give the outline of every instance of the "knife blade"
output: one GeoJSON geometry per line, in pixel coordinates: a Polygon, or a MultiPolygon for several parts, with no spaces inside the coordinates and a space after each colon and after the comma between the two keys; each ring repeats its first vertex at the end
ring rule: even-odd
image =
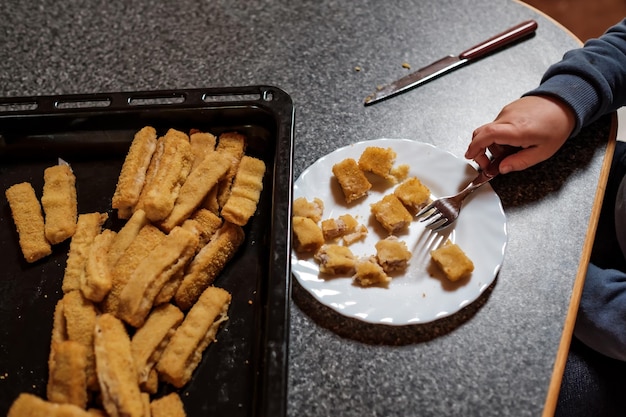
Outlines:
{"type": "Polygon", "coordinates": [[[536,20],[529,20],[521,23],[464,51],[458,55],[449,55],[401,78],[385,86],[379,88],[373,93],[365,98],[365,105],[370,105],[409,90],[462,66],[485,56],[533,34],[536,30],[538,26],[536,20]]]}

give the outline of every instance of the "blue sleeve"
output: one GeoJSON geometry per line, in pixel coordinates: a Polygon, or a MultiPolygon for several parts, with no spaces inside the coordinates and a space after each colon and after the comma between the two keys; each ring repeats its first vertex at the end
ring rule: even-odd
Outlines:
{"type": "Polygon", "coordinates": [[[577,338],[591,348],[609,357],[626,362],[626,273],[611,269],[601,269],[591,263],[588,268],[580,303],[574,333],[577,338]]]}
{"type": "Polygon", "coordinates": [[[575,49],[566,53],[561,61],[551,66],[544,75],[539,87],[525,94],[527,95],[548,95],[559,98],[569,105],[575,111],[577,123],[572,135],[576,135],[582,127],[613,111],[626,104],[626,19],[612,27],[598,39],[591,39],[581,48],[575,49]]]}

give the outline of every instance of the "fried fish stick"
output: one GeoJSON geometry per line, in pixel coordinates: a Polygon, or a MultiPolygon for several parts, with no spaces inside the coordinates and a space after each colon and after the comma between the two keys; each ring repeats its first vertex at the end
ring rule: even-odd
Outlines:
{"type": "Polygon", "coordinates": [[[21,393],[12,404],[8,412],[7,417],[39,417],[43,416],[50,417],[90,417],[93,416],[86,411],[75,405],[69,404],[58,404],[46,401],[30,393],[21,393]]]}
{"type": "Polygon", "coordinates": [[[23,182],[12,186],[7,189],[5,193],[19,237],[19,243],[23,255],[26,261],[31,263],[51,254],[52,250],[50,245],[45,236],[45,232],[44,219],[39,201],[31,184],[27,182],[23,182]]]}
{"type": "Polygon", "coordinates": [[[95,327],[95,352],[97,367],[97,372],[104,408],[110,417],[144,417],[144,405],[139,388],[137,373],[131,353],[131,342],[123,323],[111,314],[105,313],[98,317],[95,327]]]}
{"type": "Polygon", "coordinates": [[[189,138],[190,136],[190,143],[193,155],[193,159],[192,172],[198,164],[210,153],[215,151],[215,147],[217,139],[213,134],[205,132],[191,132],[189,138]]]}
{"type": "Polygon", "coordinates": [[[176,391],[158,399],[153,400],[150,404],[151,417],[185,417],[186,415],[182,401],[176,391]]]}
{"type": "Polygon", "coordinates": [[[116,232],[105,228],[100,234],[95,237],[87,258],[84,271],[81,277],[81,291],[86,298],[95,302],[100,302],[108,293],[112,286],[112,280],[108,257],[108,251],[111,244],[116,236],[116,232]]]}
{"type": "Polygon", "coordinates": [[[111,243],[108,252],[108,263],[111,268],[115,266],[120,258],[133,241],[136,238],[140,231],[148,222],[147,216],[143,210],[137,210],[124,225],[119,231],[111,243]]]}
{"type": "Polygon", "coordinates": [[[208,193],[228,171],[230,167],[230,162],[227,157],[217,152],[212,152],[191,172],[182,186],[179,193],[174,206],[171,212],[161,225],[164,230],[167,231],[180,224],[190,216],[201,204],[208,193]]]}
{"type": "Polygon", "coordinates": [[[221,272],[228,261],[230,261],[244,240],[245,236],[242,227],[226,222],[216,233],[209,243],[199,251],[190,264],[187,270],[182,282],[175,295],[175,303],[183,310],[189,309],[208,286],[212,284],[217,275],[221,272]]]}
{"type": "Polygon", "coordinates": [[[96,321],[97,311],[93,303],[83,297],[82,293],[78,289],[65,294],[63,298],[63,309],[66,326],[66,331],[68,340],[75,341],[86,347],[85,356],[86,365],[85,369],[88,387],[91,389],[97,389],[98,385],[95,370],[96,368],[94,352],[94,328],[96,321]]]}
{"type": "Polygon", "coordinates": [[[244,155],[246,145],[245,136],[236,132],[227,132],[220,135],[216,151],[223,154],[228,157],[231,162],[231,167],[225,177],[220,181],[217,193],[217,199],[219,207],[223,207],[230,194],[230,189],[234,178],[241,160],[244,155]]]}
{"type": "Polygon", "coordinates": [[[158,373],[154,367],[151,370],[148,375],[148,379],[144,382],[140,384],[140,389],[144,392],[151,394],[157,394],[159,382],[158,377],[158,373]]]}
{"type": "Polygon", "coordinates": [[[165,284],[174,276],[183,269],[194,254],[198,239],[196,235],[177,226],[166,237],[160,245],[153,249],[149,255],[141,262],[120,294],[120,300],[119,317],[134,327],[140,327],[143,323],[153,305],[155,299],[165,284]]]}
{"type": "Polygon", "coordinates": [[[45,217],[45,234],[48,241],[52,244],[57,244],[71,237],[75,233],[77,218],[77,197],[75,184],[76,179],[70,167],[64,163],[44,169],[44,179],[43,194],[41,200],[45,217]]]}
{"type": "Polygon", "coordinates": [[[112,270],[111,274],[112,286],[110,291],[102,302],[100,306],[103,311],[107,312],[119,317],[120,296],[124,287],[138,266],[148,255],[148,254],[164,240],[166,235],[153,225],[147,223],[139,232],[137,236],[132,242],[112,270]]]}
{"type": "Polygon", "coordinates": [[[86,347],[78,342],[68,340],[56,344],[53,348],[53,353],[49,362],[49,376],[47,386],[47,400],[56,403],[68,403],[85,409],[88,400],[88,396],[86,378],[86,347]]]}
{"type": "Polygon", "coordinates": [[[146,126],[136,133],[124,161],[112,200],[112,207],[128,214],[136,204],[138,200],[146,179],[146,175],[149,164],[156,148],[157,139],[156,130],[152,127],[146,126]]]}
{"type": "Polygon", "coordinates": [[[222,209],[221,214],[224,219],[237,225],[244,226],[256,211],[263,185],[263,177],[266,169],[265,164],[262,160],[247,156],[243,156],[232,187],[230,196],[222,209]]]}
{"type": "Polygon", "coordinates": [[[209,192],[203,201],[201,207],[206,209],[216,214],[219,214],[220,208],[218,200],[219,184],[212,188],[209,192]]]}
{"type": "Polygon", "coordinates": [[[91,246],[96,236],[101,233],[102,226],[109,216],[105,213],[96,213],[79,214],[78,219],[76,232],[72,238],[64,275],[62,287],[63,292],[67,292],[80,289],[81,276],[83,274],[91,246]]]}
{"type": "Polygon", "coordinates": [[[193,232],[199,236],[199,249],[207,244],[216,231],[222,226],[223,220],[212,212],[206,209],[200,209],[193,213],[191,217],[184,222],[182,226],[185,229],[193,232]]]}
{"type": "Polygon", "coordinates": [[[203,353],[207,346],[216,339],[216,334],[220,324],[228,319],[227,312],[232,297],[226,290],[210,286],[202,293],[197,302],[188,312],[183,322],[178,328],[171,339],[157,365],[157,370],[163,379],[178,388],[182,387],[190,380],[193,373],[200,361],[203,353]]]}
{"type": "Polygon", "coordinates": [[[167,344],[184,317],[183,313],[175,306],[171,304],[164,304],[157,307],[151,312],[143,326],[138,329],[131,339],[131,351],[138,374],[138,381],[140,385],[146,383],[149,379],[150,373],[160,358],[167,344]]]}
{"type": "Polygon", "coordinates": [[[159,159],[154,176],[150,182],[146,184],[145,197],[143,204],[143,208],[150,220],[154,222],[160,221],[164,219],[169,215],[173,208],[181,187],[189,174],[191,167],[193,157],[190,144],[187,135],[171,128],[162,139],[163,143],[163,152],[159,159]]]}
{"type": "Polygon", "coordinates": [[[52,355],[53,350],[54,352],[53,346],[55,343],[59,343],[68,340],[67,327],[64,310],[64,303],[62,297],[56,304],[53,316],[53,324],[51,336],[51,347],[50,351],[52,355]]]}

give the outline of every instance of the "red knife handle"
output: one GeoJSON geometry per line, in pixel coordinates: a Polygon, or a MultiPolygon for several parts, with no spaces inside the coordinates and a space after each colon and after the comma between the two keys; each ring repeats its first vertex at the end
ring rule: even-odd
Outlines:
{"type": "Polygon", "coordinates": [[[513,27],[483,42],[468,49],[460,54],[458,58],[470,60],[476,59],[493,52],[501,48],[525,37],[533,33],[537,28],[537,22],[533,20],[528,20],[513,27]]]}

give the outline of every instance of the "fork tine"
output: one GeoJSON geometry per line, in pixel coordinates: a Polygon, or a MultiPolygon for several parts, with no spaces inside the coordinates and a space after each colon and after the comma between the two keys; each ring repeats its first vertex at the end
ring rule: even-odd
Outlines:
{"type": "Polygon", "coordinates": [[[436,219],[435,219],[424,227],[428,228],[426,229],[430,229],[436,232],[437,231],[441,230],[441,228],[445,228],[445,226],[449,223],[448,219],[442,216],[441,216],[436,219]]]}
{"type": "Polygon", "coordinates": [[[449,227],[454,221],[454,220],[452,221],[448,219],[446,219],[446,221],[436,227],[431,229],[431,230],[435,232],[439,232],[449,227]]]}
{"type": "Polygon", "coordinates": [[[430,210],[434,208],[434,201],[433,201],[421,209],[416,215],[416,217],[420,217],[424,215],[430,210]]]}
{"type": "Polygon", "coordinates": [[[436,221],[440,218],[441,218],[442,214],[440,211],[435,208],[434,208],[431,213],[427,216],[420,219],[420,222],[425,222],[429,220],[433,220],[430,222],[432,223],[436,221]]]}

